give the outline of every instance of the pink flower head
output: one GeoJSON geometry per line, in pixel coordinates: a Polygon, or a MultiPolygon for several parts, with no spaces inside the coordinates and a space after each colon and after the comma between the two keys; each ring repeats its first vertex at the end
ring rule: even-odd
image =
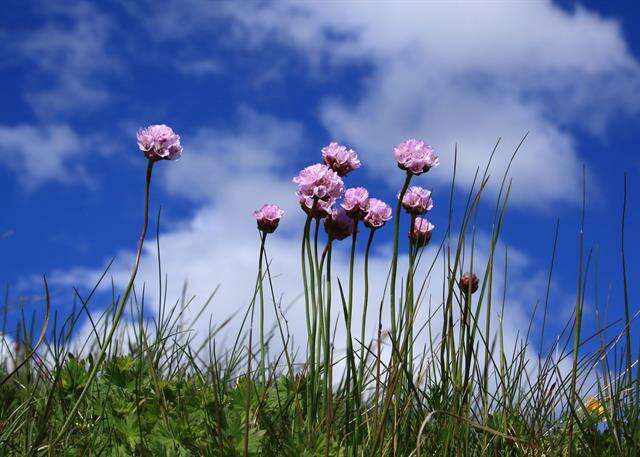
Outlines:
{"type": "Polygon", "coordinates": [[[183,150],[180,141],[180,136],[174,133],[172,129],[166,125],[162,124],[160,125],[153,125],[140,129],[137,134],[137,140],[139,148],[145,155],[148,159],[155,160],[174,160],[180,158],[183,150]]]}
{"type": "Polygon", "coordinates": [[[331,239],[340,240],[348,237],[353,234],[355,223],[353,219],[348,216],[344,209],[338,208],[337,210],[333,209],[325,221],[325,230],[331,239]]]}
{"type": "Polygon", "coordinates": [[[407,212],[414,215],[418,215],[423,214],[427,211],[431,210],[433,206],[431,191],[430,191],[418,186],[409,187],[404,196],[402,201],[402,205],[407,212]]]}
{"type": "Polygon", "coordinates": [[[266,204],[254,212],[255,219],[256,217],[258,229],[266,233],[273,233],[276,229],[284,213],[284,211],[277,205],[266,204]]]}
{"type": "Polygon", "coordinates": [[[335,142],[331,142],[329,145],[322,148],[322,156],[325,164],[335,171],[340,176],[344,176],[348,173],[360,167],[361,164],[355,151],[335,142]]]}
{"type": "Polygon", "coordinates": [[[420,217],[416,217],[414,223],[413,227],[408,237],[415,242],[419,248],[427,245],[430,241],[432,236],[432,232],[435,226],[426,219],[420,217]]]}
{"type": "Polygon", "coordinates": [[[394,149],[394,155],[398,163],[399,168],[418,175],[428,171],[432,168],[439,165],[439,159],[431,147],[422,141],[413,139],[409,139],[397,145],[394,149]]]}
{"type": "Polygon", "coordinates": [[[383,226],[392,216],[392,211],[391,207],[381,200],[372,197],[369,201],[369,208],[367,213],[364,218],[364,224],[371,229],[377,229],[383,226]]]}
{"type": "Polygon", "coordinates": [[[368,210],[369,204],[369,194],[366,188],[360,187],[347,189],[345,193],[343,202],[341,206],[346,211],[347,215],[355,219],[360,219],[364,217],[368,210]]]}
{"type": "Polygon", "coordinates": [[[344,190],[344,185],[342,180],[335,171],[323,164],[316,164],[304,168],[292,181],[298,185],[298,190],[296,194],[299,198],[302,209],[308,214],[313,217],[323,217],[329,214],[332,206],[335,202],[342,194],[344,190]]]}

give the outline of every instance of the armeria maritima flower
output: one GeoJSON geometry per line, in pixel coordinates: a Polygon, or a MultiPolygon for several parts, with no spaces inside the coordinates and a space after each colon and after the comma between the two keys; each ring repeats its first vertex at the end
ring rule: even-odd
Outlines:
{"type": "Polygon", "coordinates": [[[355,151],[335,142],[333,142],[321,149],[323,160],[326,165],[332,169],[340,176],[344,176],[348,173],[360,167],[361,164],[355,151]]]}
{"type": "Polygon", "coordinates": [[[329,216],[325,220],[324,227],[325,225],[325,230],[331,239],[341,240],[352,235],[354,230],[354,220],[347,215],[343,208],[333,209],[329,216]]]}
{"type": "Polygon", "coordinates": [[[334,203],[342,194],[344,190],[344,185],[342,180],[335,171],[323,164],[314,164],[303,169],[292,181],[298,185],[297,195],[302,208],[307,214],[313,217],[323,217],[329,214],[334,203]]]}
{"type": "Polygon", "coordinates": [[[281,218],[284,214],[284,211],[277,205],[266,204],[254,212],[254,217],[256,218],[258,229],[266,233],[273,233],[277,228],[281,218]]]}
{"type": "Polygon", "coordinates": [[[421,215],[433,208],[433,204],[431,195],[431,191],[430,191],[418,186],[412,186],[407,189],[402,201],[402,205],[407,212],[414,215],[421,215]]]}
{"type": "Polygon", "coordinates": [[[422,174],[439,165],[439,159],[431,147],[422,141],[414,139],[409,139],[397,145],[394,149],[394,155],[400,168],[416,175],[422,174]]]}
{"type": "Polygon", "coordinates": [[[180,158],[183,150],[180,141],[180,136],[174,133],[172,129],[166,125],[163,124],[159,125],[153,125],[140,129],[137,134],[137,140],[140,150],[144,152],[145,156],[149,159],[154,160],[174,160],[180,158]]]}
{"type": "Polygon", "coordinates": [[[377,229],[383,226],[392,216],[392,211],[391,207],[381,200],[374,198],[370,198],[369,203],[369,208],[364,218],[364,223],[368,228],[377,229]]]}
{"type": "Polygon", "coordinates": [[[355,219],[359,219],[363,218],[368,210],[369,204],[369,194],[366,188],[360,187],[352,188],[346,190],[343,201],[341,205],[349,216],[355,219]]]}
{"type": "Polygon", "coordinates": [[[462,276],[459,282],[459,286],[461,291],[466,295],[470,290],[471,294],[475,293],[478,289],[479,285],[479,279],[475,274],[471,273],[466,273],[462,275],[462,276]]]}
{"type": "Polygon", "coordinates": [[[420,217],[416,217],[412,228],[408,237],[415,242],[418,247],[422,247],[427,245],[431,240],[433,229],[436,227],[426,219],[420,217]]]}

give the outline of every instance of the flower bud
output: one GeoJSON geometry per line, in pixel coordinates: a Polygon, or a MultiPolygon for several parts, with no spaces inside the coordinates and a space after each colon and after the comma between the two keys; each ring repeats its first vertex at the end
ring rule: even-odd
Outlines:
{"type": "Polygon", "coordinates": [[[479,279],[475,274],[471,273],[466,273],[462,275],[462,276],[459,282],[460,289],[465,295],[470,292],[471,294],[475,293],[478,289],[479,285],[479,279]]]}

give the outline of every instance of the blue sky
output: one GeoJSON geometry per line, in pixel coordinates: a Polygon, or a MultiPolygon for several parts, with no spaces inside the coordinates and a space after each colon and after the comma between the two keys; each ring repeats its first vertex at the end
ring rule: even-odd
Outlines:
{"type": "MultiPolygon", "coordinates": [[[[419,137],[435,146],[443,165],[417,181],[434,191],[436,206],[431,215],[436,226],[444,228],[455,143],[461,152],[457,196],[462,201],[477,166],[484,164],[498,136],[503,138],[492,174],[496,179],[521,136],[530,134],[513,168],[513,196],[503,240],[513,255],[513,321],[522,323],[538,297],[551,251],[555,221],[560,220],[559,252],[552,308],[559,318],[566,315],[575,285],[581,173],[586,168],[588,193],[586,244],[598,252],[601,298],[611,285],[611,315],[622,310],[619,246],[623,175],[629,173],[628,256],[631,279],[639,273],[636,259],[640,256],[638,202],[640,79],[640,33],[635,26],[640,14],[631,2],[429,3],[217,3],[197,0],[168,2],[72,2],[64,5],[9,0],[3,4],[0,26],[0,60],[3,108],[0,112],[0,190],[4,201],[0,225],[0,283],[10,287],[12,302],[34,293],[37,276],[46,274],[54,283],[56,309],[70,310],[72,283],[86,291],[108,260],[116,255],[115,278],[124,277],[140,224],[144,160],[135,143],[136,128],[152,123],[167,123],[182,135],[185,153],[180,163],[161,163],[154,178],[153,209],[162,204],[164,263],[177,293],[185,279],[199,298],[222,282],[221,296],[214,313],[228,314],[246,301],[250,291],[240,288],[255,268],[256,240],[251,210],[268,201],[284,206],[288,216],[273,243],[274,268],[279,269],[281,290],[291,299],[297,294],[295,252],[301,219],[289,180],[299,168],[319,160],[319,149],[333,139],[357,149],[364,166],[350,177],[347,186],[366,185],[373,194],[391,202],[402,180],[392,160],[392,146],[407,137],[419,137]]],[[[383,272],[391,232],[381,232],[376,260],[383,272]]],[[[496,189],[491,185],[482,212],[490,213],[496,189]]],[[[149,282],[153,282],[153,250],[146,255],[149,282]]],[[[638,285],[631,280],[632,305],[637,303],[638,285]]],[[[478,228],[487,229],[485,216],[478,228]]]]}

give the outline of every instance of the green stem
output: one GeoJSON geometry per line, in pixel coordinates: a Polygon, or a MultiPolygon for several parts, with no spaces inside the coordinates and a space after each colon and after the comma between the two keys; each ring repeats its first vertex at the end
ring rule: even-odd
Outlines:
{"type": "MultiPolygon", "coordinates": [[[[354,222],[350,259],[349,276],[348,311],[347,322],[347,349],[349,354],[349,358],[351,362],[348,368],[348,378],[353,384],[353,390],[351,393],[356,404],[357,414],[358,420],[360,413],[360,393],[356,392],[358,383],[356,378],[357,374],[355,371],[353,344],[351,336],[352,327],[354,276],[355,256],[357,243],[358,223],[357,218],[354,222]]],[[[355,432],[353,449],[354,455],[357,451],[357,441],[359,422],[357,419],[355,432]]],[[[347,390],[351,387],[348,383],[347,390]]]]}
{"type": "Polygon", "coordinates": [[[396,288],[397,266],[398,260],[399,238],[400,218],[400,214],[402,206],[402,201],[414,174],[407,172],[406,178],[398,198],[398,200],[395,211],[395,215],[393,239],[393,253],[391,269],[390,286],[390,301],[391,323],[392,337],[397,340],[396,329],[396,315],[395,304],[396,288]]]}
{"type": "Polygon", "coordinates": [[[136,278],[141,258],[142,250],[148,227],[148,222],[150,191],[152,172],[155,161],[150,159],[147,166],[146,174],[144,200],[143,221],[142,229],[139,238],[137,250],[135,259],[129,280],[119,301],[111,328],[103,343],[102,348],[91,371],[83,389],[72,408],[66,415],[66,419],[50,446],[52,446],[62,438],[70,426],[78,410],[80,405],[96,377],[119,323],[125,308],[136,278]]]}
{"type": "MultiPolygon", "coordinates": [[[[331,342],[331,268],[332,240],[330,237],[326,247],[327,257],[326,290],[326,301],[325,324],[325,342],[324,340],[325,348],[324,360],[325,368],[325,386],[327,419],[329,420],[332,413],[331,396],[331,390],[332,388],[330,379],[331,361],[331,350],[330,346],[331,342]]],[[[331,432],[330,434],[331,423],[326,423],[327,431],[327,449],[329,449],[331,432]]]]}
{"type": "MultiPolygon", "coordinates": [[[[417,245],[412,243],[410,247],[405,296],[406,296],[406,302],[405,306],[406,310],[405,322],[406,342],[407,342],[406,349],[405,358],[408,368],[409,373],[412,373],[413,363],[413,328],[414,312],[413,282],[414,275],[415,261],[419,247],[417,245]]],[[[412,227],[414,218],[416,217],[412,217],[412,227]]]]}
{"type": "Polygon", "coordinates": [[[258,275],[259,281],[260,314],[260,334],[261,358],[259,367],[261,375],[262,384],[266,385],[266,378],[265,371],[266,365],[265,363],[267,354],[266,353],[266,348],[264,336],[264,304],[263,281],[262,266],[265,253],[265,244],[267,233],[265,232],[261,232],[261,240],[258,275]]]}
{"type": "Polygon", "coordinates": [[[307,257],[309,264],[309,277],[310,281],[309,288],[311,300],[311,338],[309,344],[309,360],[310,380],[309,401],[308,406],[310,406],[310,413],[307,417],[309,430],[312,430],[312,425],[315,420],[316,412],[316,393],[317,387],[316,378],[317,374],[316,359],[316,344],[318,320],[318,309],[315,290],[315,280],[313,256],[311,247],[310,230],[307,228],[306,239],[306,245],[307,257]]]}
{"type": "Polygon", "coordinates": [[[321,361],[321,353],[324,341],[324,313],[323,304],[322,281],[322,261],[319,262],[318,249],[318,242],[320,219],[316,217],[316,221],[314,237],[314,265],[316,274],[317,288],[317,303],[318,325],[320,332],[319,338],[317,339],[316,352],[317,350],[316,360],[321,361]]]}
{"type": "Polygon", "coordinates": [[[365,251],[364,266],[364,288],[363,311],[361,329],[361,346],[360,355],[359,374],[358,378],[359,382],[359,391],[362,391],[364,367],[365,363],[365,335],[368,305],[369,285],[369,276],[368,267],[370,250],[375,232],[375,228],[371,228],[365,251]]]}
{"type": "Polygon", "coordinates": [[[308,334],[308,338],[310,339],[311,333],[311,325],[309,303],[308,283],[307,280],[306,268],[305,247],[311,221],[311,217],[309,215],[306,220],[305,225],[303,230],[303,234],[301,246],[301,264],[303,280],[304,295],[305,301],[305,314],[308,334]]]}

